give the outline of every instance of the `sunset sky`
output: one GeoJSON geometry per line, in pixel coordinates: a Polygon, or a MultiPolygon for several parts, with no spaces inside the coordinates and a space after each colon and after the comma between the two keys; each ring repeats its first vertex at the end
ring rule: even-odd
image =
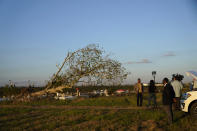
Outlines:
{"type": "MultiPolygon", "coordinates": [[[[123,65],[131,74],[128,78],[127,83],[135,83],[139,76],[145,83],[152,79],[151,71],[157,70],[156,82],[161,82],[162,77],[170,77],[174,73],[179,73],[184,75],[187,70],[197,70],[197,2],[194,0],[1,0],[0,4],[0,85],[5,85],[10,79],[19,84],[29,80],[34,81],[40,84],[49,79],[50,76],[57,71],[56,65],[62,62],[68,51],[72,51],[84,47],[89,44],[95,43],[104,48],[106,52],[111,54],[111,57],[120,61],[123,65]]],[[[185,81],[193,80],[185,76],[185,81]]]]}

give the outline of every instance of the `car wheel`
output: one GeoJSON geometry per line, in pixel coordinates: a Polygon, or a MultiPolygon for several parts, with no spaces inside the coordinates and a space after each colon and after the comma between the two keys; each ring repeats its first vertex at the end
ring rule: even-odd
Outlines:
{"type": "Polygon", "coordinates": [[[192,104],[190,110],[190,115],[195,118],[197,118],[197,102],[196,102],[192,104]]]}

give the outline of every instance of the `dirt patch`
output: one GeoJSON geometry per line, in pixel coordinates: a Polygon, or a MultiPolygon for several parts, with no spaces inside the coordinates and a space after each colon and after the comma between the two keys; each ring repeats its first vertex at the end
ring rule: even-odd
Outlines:
{"type": "Polygon", "coordinates": [[[135,131],[164,131],[164,129],[162,129],[159,125],[159,123],[153,120],[146,120],[148,121],[144,121],[138,122],[135,124],[129,127],[130,130],[135,131]]]}
{"type": "Polygon", "coordinates": [[[163,131],[163,129],[159,128],[159,127],[158,123],[153,120],[149,120],[145,121],[142,121],[138,128],[138,130],[143,131],[156,131],[154,130],[159,131],[163,131]]]}

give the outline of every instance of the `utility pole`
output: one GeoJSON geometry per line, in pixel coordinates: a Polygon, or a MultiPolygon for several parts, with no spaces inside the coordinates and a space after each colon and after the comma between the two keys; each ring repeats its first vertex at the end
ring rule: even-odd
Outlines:
{"type": "Polygon", "coordinates": [[[152,71],[152,75],[154,79],[154,83],[155,82],[156,72],[157,71],[152,71]]]}

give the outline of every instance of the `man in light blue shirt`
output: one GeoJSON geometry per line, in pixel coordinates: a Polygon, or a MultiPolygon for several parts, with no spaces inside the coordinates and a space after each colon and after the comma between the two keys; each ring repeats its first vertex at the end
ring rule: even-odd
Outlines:
{"type": "Polygon", "coordinates": [[[175,109],[180,110],[180,102],[182,91],[183,86],[181,82],[176,79],[176,77],[174,77],[172,82],[171,83],[172,86],[174,90],[175,94],[175,100],[176,100],[174,105],[175,107],[175,109]]]}

